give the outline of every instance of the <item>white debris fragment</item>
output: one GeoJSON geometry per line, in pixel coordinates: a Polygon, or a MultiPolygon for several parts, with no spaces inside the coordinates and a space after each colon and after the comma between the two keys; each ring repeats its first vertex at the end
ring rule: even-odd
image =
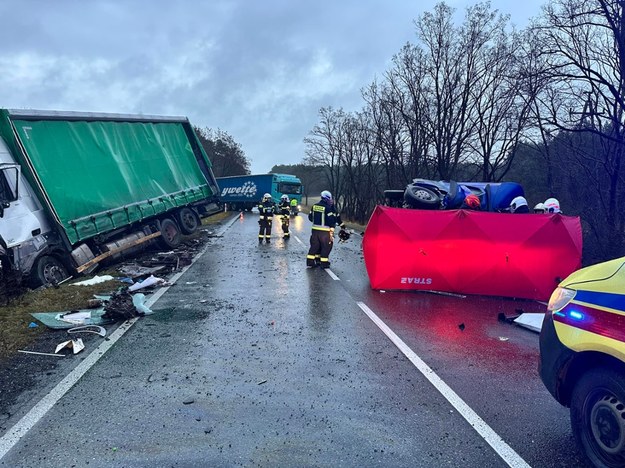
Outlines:
{"type": "Polygon", "coordinates": [[[543,313],[522,313],[519,317],[514,320],[516,324],[535,332],[540,333],[542,326],[543,321],[545,314],[543,313]]]}
{"type": "Polygon", "coordinates": [[[77,286],[77,285],[86,286],[93,285],[101,283],[115,279],[114,278],[114,277],[110,275],[106,275],[100,276],[97,275],[93,277],[93,278],[79,282],[73,283],[71,284],[77,286]]]}

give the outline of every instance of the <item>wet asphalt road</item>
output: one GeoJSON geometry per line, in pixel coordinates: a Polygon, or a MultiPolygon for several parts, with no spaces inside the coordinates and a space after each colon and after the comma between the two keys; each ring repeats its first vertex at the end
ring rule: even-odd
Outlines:
{"type": "Polygon", "coordinates": [[[360,250],[360,236],[356,235],[346,244],[337,244],[331,254],[332,268],[338,280],[319,269],[304,268],[310,225],[302,215],[291,221],[295,237],[284,242],[275,222],[273,244],[258,246],[256,215],[248,213],[210,243],[204,255],[151,307],[156,313],[139,320],[0,461],[0,466],[22,467],[277,466],[507,466],[500,456],[362,311],[359,302],[367,305],[528,464],[535,467],[582,466],[568,425],[568,411],[555,403],[537,377],[538,335],[521,328],[497,321],[498,312],[513,313],[518,307],[528,312],[543,311],[538,303],[478,297],[464,298],[424,293],[381,292],[370,290],[360,250]]]}

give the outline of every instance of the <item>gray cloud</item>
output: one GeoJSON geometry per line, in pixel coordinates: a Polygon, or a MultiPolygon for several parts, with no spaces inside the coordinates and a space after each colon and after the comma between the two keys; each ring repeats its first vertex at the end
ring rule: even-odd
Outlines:
{"type": "MultiPolygon", "coordinates": [[[[435,1],[335,0],[302,1],[284,0],[145,1],[5,0],[0,5],[3,27],[0,32],[0,107],[173,115],[187,115],[196,126],[226,129],[243,146],[255,172],[266,172],[275,164],[297,163],[304,157],[303,139],[317,121],[317,112],[322,105],[356,110],[361,106],[360,89],[382,73],[403,44],[414,39],[413,19],[434,6],[435,1]]],[[[527,1],[517,15],[501,0],[492,2],[518,22],[538,12],[540,0],[527,1]]],[[[449,1],[455,7],[464,8],[466,1],[449,1]]]]}

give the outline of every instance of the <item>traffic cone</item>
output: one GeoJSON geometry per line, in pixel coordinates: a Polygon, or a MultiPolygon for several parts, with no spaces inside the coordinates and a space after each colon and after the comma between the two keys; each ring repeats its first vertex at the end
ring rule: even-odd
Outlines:
{"type": "Polygon", "coordinates": [[[243,220],[243,212],[240,212],[239,219],[242,220],[243,220]]]}

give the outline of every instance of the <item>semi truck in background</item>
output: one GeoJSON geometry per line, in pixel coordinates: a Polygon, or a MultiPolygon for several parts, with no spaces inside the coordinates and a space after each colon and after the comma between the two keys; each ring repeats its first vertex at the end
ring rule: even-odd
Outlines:
{"type": "Polygon", "coordinates": [[[279,203],[282,195],[287,195],[292,202],[294,198],[297,202],[297,208],[299,212],[303,191],[303,187],[300,179],[294,175],[282,174],[258,174],[254,175],[244,175],[238,176],[218,177],[217,180],[220,190],[220,202],[226,206],[228,210],[237,211],[250,211],[260,203],[265,193],[269,193],[275,202],[279,203]]]}
{"type": "Polygon", "coordinates": [[[19,275],[20,280],[30,280],[31,286],[59,282],[72,275],[94,271],[100,263],[139,250],[153,240],[170,249],[180,244],[182,234],[190,234],[200,227],[202,216],[219,210],[217,184],[208,158],[187,118],[157,116],[0,109],[0,258],[3,280],[10,274],[19,275]]]}

